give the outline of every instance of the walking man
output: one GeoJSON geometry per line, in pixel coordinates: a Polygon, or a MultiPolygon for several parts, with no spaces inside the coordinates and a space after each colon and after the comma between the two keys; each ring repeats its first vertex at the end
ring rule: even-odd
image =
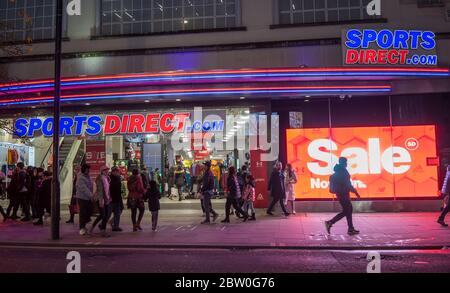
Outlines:
{"type": "Polygon", "coordinates": [[[76,194],[75,196],[77,200],[79,207],[79,221],[80,235],[85,235],[89,232],[86,229],[86,225],[89,221],[92,213],[93,186],[92,180],[89,175],[90,170],[90,166],[88,164],[84,164],[81,168],[81,174],[77,177],[76,188],[76,194]]]}
{"type": "Polygon", "coordinates": [[[445,223],[445,217],[450,210],[450,203],[448,199],[450,192],[450,165],[448,165],[447,168],[447,170],[442,189],[442,193],[444,196],[444,198],[447,197],[447,202],[437,222],[442,226],[444,227],[448,227],[448,224],[445,223]]]}
{"type": "Polygon", "coordinates": [[[354,235],[359,234],[359,231],[354,228],[353,224],[352,215],[353,209],[350,197],[350,192],[354,193],[359,199],[360,197],[358,191],[353,187],[350,179],[350,175],[346,168],[347,168],[347,158],[341,157],[338,164],[334,168],[334,174],[330,178],[330,192],[336,194],[337,197],[342,208],[342,212],[336,215],[333,219],[325,222],[325,226],[328,234],[330,234],[331,228],[334,224],[346,216],[348,227],[348,235],[354,235]]]}
{"type": "Polygon", "coordinates": [[[213,210],[211,202],[211,197],[213,196],[214,184],[214,176],[211,170],[211,162],[207,161],[209,162],[205,162],[205,170],[201,190],[203,197],[203,201],[206,217],[204,221],[200,223],[203,224],[209,224],[210,222],[210,213],[214,214],[213,215],[213,221],[217,220],[218,214],[213,210]]]}
{"type": "Polygon", "coordinates": [[[267,211],[267,214],[273,216],[272,210],[277,202],[279,202],[282,210],[285,216],[289,216],[290,215],[287,211],[284,203],[286,194],[285,191],[285,178],[284,173],[282,169],[282,162],[277,162],[270,176],[268,189],[272,197],[272,201],[267,211]]]}
{"type": "Polygon", "coordinates": [[[112,224],[112,232],[121,232],[122,230],[120,227],[120,220],[121,214],[124,208],[122,197],[122,182],[120,174],[120,171],[118,167],[113,167],[111,171],[110,180],[110,193],[112,202],[111,203],[111,207],[113,215],[112,224]]]}

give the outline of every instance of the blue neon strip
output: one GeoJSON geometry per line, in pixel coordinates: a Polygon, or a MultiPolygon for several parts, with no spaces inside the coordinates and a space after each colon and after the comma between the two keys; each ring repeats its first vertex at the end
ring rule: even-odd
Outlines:
{"type": "MultiPolygon", "coordinates": [[[[351,77],[360,76],[423,76],[446,77],[450,76],[450,73],[440,72],[371,72],[306,72],[284,73],[266,73],[244,74],[227,74],[190,76],[164,77],[151,77],[115,79],[90,80],[86,81],[68,82],[62,82],[62,87],[69,86],[96,85],[101,84],[128,83],[148,82],[169,81],[199,80],[212,79],[216,79],[255,78],[263,78],[286,77],[303,77],[326,76],[353,76],[351,77]]],[[[43,84],[5,87],[0,88],[0,91],[12,91],[28,89],[50,88],[53,87],[53,83],[47,83],[43,84]]]]}
{"type": "MultiPolygon", "coordinates": [[[[108,100],[128,98],[145,98],[163,96],[186,96],[209,95],[237,94],[254,94],[297,93],[329,93],[356,92],[389,92],[391,89],[372,89],[368,88],[366,89],[338,89],[316,90],[313,89],[309,90],[251,90],[247,91],[243,90],[228,91],[214,92],[191,92],[169,93],[147,94],[124,95],[106,96],[97,96],[74,98],[69,98],[61,99],[61,102],[70,101],[78,101],[101,100],[108,100]]],[[[21,101],[4,103],[0,103],[0,106],[44,103],[53,101],[53,99],[46,99],[48,100],[28,101],[21,101]]]]}

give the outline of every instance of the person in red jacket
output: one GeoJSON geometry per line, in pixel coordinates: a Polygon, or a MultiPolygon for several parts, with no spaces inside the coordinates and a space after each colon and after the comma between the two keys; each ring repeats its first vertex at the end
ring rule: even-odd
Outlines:
{"type": "Polygon", "coordinates": [[[142,229],[140,225],[145,211],[144,199],[144,195],[146,191],[143,184],[142,179],[137,169],[132,170],[132,175],[128,179],[128,184],[127,184],[129,192],[128,197],[128,202],[127,204],[129,209],[131,209],[131,217],[133,225],[133,231],[135,232],[142,229]],[[139,209],[139,214],[137,217],[137,212],[139,209]]]}

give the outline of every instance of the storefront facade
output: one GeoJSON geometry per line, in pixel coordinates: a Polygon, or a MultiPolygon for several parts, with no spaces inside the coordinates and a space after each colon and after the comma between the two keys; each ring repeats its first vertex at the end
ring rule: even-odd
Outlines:
{"type": "MultiPolygon", "coordinates": [[[[253,1],[233,1],[239,8],[237,26],[225,30],[200,33],[158,34],[114,37],[91,35],[99,27],[98,16],[100,6],[89,4],[80,18],[90,25],[77,26],[70,19],[67,25],[63,73],[63,136],[79,143],[78,147],[95,158],[90,163],[122,166],[126,160],[127,168],[142,167],[163,170],[181,161],[189,169],[196,160],[213,159],[217,165],[241,167],[247,163],[257,179],[257,193],[260,208],[268,205],[267,179],[275,160],[293,164],[300,178],[296,191],[298,200],[316,203],[333,200],[327,190],[327,178],[338,155],[348,156],[356,161],[352,171],[353,181],[368,202],[385,201],[420,200],[415,205],[419,210],[421,204],[431,200],[437,202],[442,169],[450,160],[449,122],[448,115],[450,88],[450,24],[436,17],[438,10],[430,8],[428,17],[417,19],[422,12],[419,8],[396,1],[382,1],[382,16],[378,18],[318,26],[281,24],[275,1],[253,1]],[[167,123],[188,114],[191,119],[200,106],[203,118],[190,120],[199,124],[188,129],[167,123]],[[176,134],[180,134],[179,143],[185,143],[184,149],[176,150],[168,142],[176,134]],[[276,156],[268,160],[261,160],[261,153],[274,153],[267,143],[277,144],[276,156]],[[195,133],[201,134],[204,145],[196,150],[191,135],[195,133]],[[222,147],[215,149],[205,144],[212,134],[217,137],[208,143],[222,142],[222,147]],[[261,120],[267,119],[267,132],[258,132],[261,120]],[[246,137],[239,147],[238,130],[246,137]],[[276,133],[269,127],[274,120],[278,125],[276,133]],[[395,13],[399,8],[409,12],[401,16],[395,13]],[[257,147],[251,147],[252,136],[256,137],[257,147]],[[229,114],[240,121],[228,121],[229,114]],[[202,119],[211,114],[213,119],[202,119]]],[[[49,107],[52,97],[51,71],[50,44],[33,44],[34,52],[28,55],[2,60],[10,75],[19,77],[25,82],[1,85],[2,117],[10,119],[19,135],[41,141],[42,147],[35,151],[35,166],[48,163],[49,139],[43,138],[51,127],[49,107]]],[[[68,175],[72,169],[65,165],[68,175]]]]}

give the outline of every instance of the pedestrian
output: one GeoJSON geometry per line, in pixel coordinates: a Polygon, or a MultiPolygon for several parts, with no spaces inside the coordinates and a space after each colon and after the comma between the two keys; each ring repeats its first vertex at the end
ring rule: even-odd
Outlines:
{"type": "Polygon", "coordinates": [[[449,166],[448,164],[446,173],[441,192],[444,197],[444,199],[445,197],[447,202],[439,217],[437,222],[442,226],[444,227],[448,227],[448,224],[445,223],[445,218],[448,213],[450,209],[449,197],[450,191],[450,164],[449,166]]]}
{"type": "Polygon", "coordinates": [[[253,176],[249,174],[247,174],[245,180],[243,195],[244,204],[242,209],[247,216],[250,209],[251,213],[251,217],[248,219],[253,221],[256,220],[256,216],[255,212],[254,203],[256,199],[255,193],[254,180],[253,176]]]}
{"type": "Polygon", "coordinates": [[[157,184],[155,180],[151,180],[149,185],[151,186],[147,192],[148,203],[149,209],[151,213],[152,225],[152,231],[157,231],[158,216],[160,208],[160,204],[161,194],[157,184]]]}
{"type": "Polygon", "coordinates": [[[74,167],[73,175],[72,188],[72,194],[69,207],[70,217],[68,221],[66,221],[67,224],[72,223],[74,223],[74,220],[75,214],[79,213],[79,209],[77,203],[76,196],[75,198],[76,192],[76,187],[77,177],[78,177],[81,170],[81,167],[78,165],[74,167]]]}
{"type": "Polygon", "coordinates": [[[22,222],[26,222],[31,221],[30,210],[30,205],[31,179],[28,173],[24,168],[24,164],[20,161],[17,165],[18,171],[17,175],[18,177],[18,184],[17,188],[18,196],[20,204],[21,205],[23,210],[24,216],[21,220],[22,222]]]}
{"type": "Polygon", "coordinates": [[[185,185],[186,181],[186,174],[184,169],[182,165],[180,163],[177,167],[177,168],[175,171],[175,184],[177,188],[178,193],[179,201],[182,201],[183,197],[183,189],[185,185]]]}
{"type": "Polygon", "coordinates": [[[33,182],[34,186],[33,190],[32,203],[32,214],[34,219],[38,219],[37,222],[39,222],[40,214],[40,210],[41,206],[40,201],[40,196],[42,184],[45,178],[45,173],[43,168],[37,168],[36,170],[36,174],[35,178],[33,182]]]}
{"type": "Polygon", "coordinates": [[[37,204],[35,200],[36,198],[35,182],[37,179],[37,168],[30,166],[28,166],[26,172],[27,170],[27,177],[30,181],[29,182],[29,189],[27,198],[28,202],[29,209],[31,214],[31,219],[37,219],[38,217],[37,204]]]}
{"type": "Polygon", "coordinates": [[[270,192],[272,197],[272,201],[267,211],[267,215],[273,215],[272,211],[276,203],[279,202],[282,210],[285,216],[289,216],[284,203],[286,195],[285,182],[285,178],[284,174],[282,170],[282,162],[277,162],[270,176],[268,189],[270,192]]]}
{"type": "Polygon", "coordinates": [[[297,182],[297,177],[295,172],[293,169],[291,164],[286,164],[285,177],[286,198],[286,205],[289,209],[290,206],[290,213],[294,214],[295,215],[296,214],[295,207],[295,194],[294,187],[297,182]]]}
{"type": "Polygon", "coordinates": [[[131,216],[133,227],[133,231],[135,232],[139,230],[142,230],[141,226],[141,222],[144,215],[145,208],[144,203],[144,194],[146,191],[144,188],[141,175],[140,177],[138,169],[134,169],[131,176],[128,178],[128,182],[127,184],[129,192],[127,205],[130,210],[131,208],[131,216]],[[137,215],[137,211],[139,211],[139,215],[137,215]]]}
{"type": "Polygon", "coordinates": [[[341,157],[338,164],[334,168],[334,174],[330,178],[330,192],[336,194],[337,197],[342,208],[342,212],[338,214],[332,219],[328,221],[325,221],[325,226],[328,234],[330,234],[331,228],[334,224],[346,216],[348,227],[348,235],[354,235],[359,234],[359,231],[355,229],[353,225],[353,221],[352,217],[353,209],[350,196],[350,192],[354,193],[359,199],[360,197],[358,191],[352,186],[350,174],[347,170],[347,158],[341,157]]]}
{"type": "Polygon", "coordinates": [[[111,216],[111,203],[112,201],[110,193],[110,188],[109,167],[103,165],[100,169],[100,173],[97,177],[95,182],[96,184],[96,191],[94,194],[94,207],[98,207],[99,212],[97,217],[94,221],[90,229],[90,234],[92,234],[97,224],[100,223],[99,228],[103,237],[107,237],[109,236],[106,232],[107,224],[111,216]]]}
{"type": "Polygon", "coordinates": [[[89,233],[86,229],[86,225],[90,220],[92,214],[93,204],[93,184],[91,179],[89,175],[90,171],[90,165],[84,163],[81,167],[81,172],[77,179],[76,186],[76,194],[75,196],[77,200],[79,208],[79,223],[80,235],[85,235],[89,233]]]}
{"type": "Polygon", "coordinates": [[[205,213],[205,220],[200,223],[203,224],[209,224],[210,222],[210,215],[212,212],[213,216],[213,222],[214,220],[215,222],[219,215],[214,210],[212,207],[211,198],[213,196],[215,184],[214,186],[214,176],[211,170],[211,162],[207,161],[204,165],[205,166],[204,171],[202,184],[201,191],[203,198],[203,202],[205,213]]]}
{"type": "Polygon", "coordinates": [[[157,185],[158,191],[159,189],[161,193],[162,192],[161,187],[162,180],[160,170],[159,172],[159,168],[155,168],[154,175],[154,179],[157,185]]]}
{"type": "Polygon", "coordinates": [[[229,218],[231,205],[232,207],[233,205],[236,215],[240,215],[245,219],[243,220],[247,222],[248,216],[241,208],[240,203],[242,196],[237,174],[236,175],[236,170],[234,166],[230,166],[228,170],[227,187],[227,197],[225,207],[225,219],[220,222],[224,223],[228,223],[230,222],[229,218]]]}
{"type": "Polygon", "coordinates": [[[6,214],[7,218],[9,218],[13,220],[16,220],[20,218],[17,216],[17,212],[19,208],[20,202],[18,191],[18,174],[19,170],[20,169],[16,168],[11,176],[11,180],[7,188],[7,191],[9,200],[9,204],[7,208],[6,214]]]}
{"type": "Polygon", "coordinates": [[[149,183],[151,179],[150,176],[150,174],[146,167],[143,167],[141,174],[143,185],[146,190],[149,188],[149,183]]]}
{"type": "Polygon", "coordinates": [[[37,212],[38,220],[32,224],[35,225],[43,225],[43,220],[45,213],[51,214],[51,203],[52,181],[52,173],[46,170],[43,174],[43,178],[42,182],[38,188],[37,192],[38,194],[37,208],[37,212]]]}
{"type": "MultiPolygon", "coordinates": [[[[0,170],[0,195],[2,198],[3,199],[5,194],[4,187],[3,188],[3,183],[6,178],[5,174],[0,170]]],[[[4,223],[7,219],[7,216],[2,206],[0,204],[0,214],[2,215],[4,223]]]]}
{"type": "Polygon", "coordinates": [[[110,182],[110,193],[112,202],[111,203],[111,209],[113,214],[112,223],[112,232],[121,232],[122,230],[120,227],[120,219],[122,212],[124,208],[122,197],[122,180],[120,175],[120,171],[118,167],[114,167],[111,169],[110,182]]]}

